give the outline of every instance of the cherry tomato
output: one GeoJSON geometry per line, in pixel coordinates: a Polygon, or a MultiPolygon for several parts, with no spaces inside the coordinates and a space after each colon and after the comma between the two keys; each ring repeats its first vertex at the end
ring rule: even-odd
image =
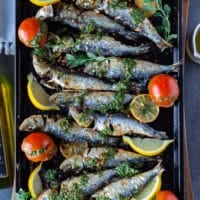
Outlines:
{"type": "Polygon", "coordinates": [[[178,99],[179,95],[179,88],[177,80],[173,77],[167,74],[159,74],[157,75],[156,75],[149,81],[148,88],[149,93],[152,99],[158,106],[163,107],[169,107],[173,106],[175,101],[178,99]]]}
{"type": "Polygon", "coordinates": [[[23,139],[21,146],[22,151],[24,152],[27,158],[28,159],[34,162],[47,161],[51,159],[56,153],[57,151],[57,147],[52,138],[46,134],[42,132],[34,132],[30,134],[23,139]]]}
{"type": "Polygon", "coordinates": [[[178,199],[174,193],[168,190],[161,190],[161,191],[157,193],[156,198],[156,200],[178,200],[178,199]]]}
{"type": "Polygon", "coordinates": [[[47,24],[43,21],[37,18],[33,17],[29,18],[27,18],[21,22],[21,23],[18,29],[18,36],[19,40],[23,43],[28,47],[36,47],[44,45],[47,39],[47,24]]]}

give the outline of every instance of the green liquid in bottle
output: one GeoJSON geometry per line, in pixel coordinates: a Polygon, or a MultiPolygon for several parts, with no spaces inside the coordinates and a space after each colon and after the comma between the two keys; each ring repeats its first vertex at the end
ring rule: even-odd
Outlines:
{"type": "Polygon", "coordinates": [[[13,107],[11,91],[11,86],[7,81],[7,80],[2,77],[0,77],[0,188],[2,188],[9,187],[13,185],[14,169],[14,122],[13,117],[14,119],[13,112],[13,107]]]}

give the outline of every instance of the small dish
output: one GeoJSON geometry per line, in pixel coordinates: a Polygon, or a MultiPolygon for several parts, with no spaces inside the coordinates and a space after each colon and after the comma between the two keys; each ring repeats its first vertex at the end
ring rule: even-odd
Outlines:
{"type": "Polygon", "coordinates": [[[192,33],[187,39],[186,44],[186,51],[190,59],[195,62],[199,64],[200,64],[200,22],[195,28],[192,33]]]}

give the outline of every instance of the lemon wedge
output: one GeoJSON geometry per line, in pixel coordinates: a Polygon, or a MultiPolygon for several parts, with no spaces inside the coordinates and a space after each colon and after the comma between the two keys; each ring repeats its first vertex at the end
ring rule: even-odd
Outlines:
{"type": "Polygon", "coordinates": [[[164,140],[148,138],[141,138],[137,137],[135,138],[131,138],[127,136],[123,136],[123,142],[127,144],[135,151],[143,155],[148,156],[155,156],[160,154],[174,141],[173,139],[169,140],[164,140]]]}
{"type": "Polygon", "coordinates": [[[32,197],[33,198],[35,199],[43,190],[41,178],[40,179],[39,173],[42,167],[42,161],[31,173],[28,179],[28,188],[30,193],[32,197]]]}
{"type": "Polygon", "coordinates": [[[162,183],[162,179],[161,178],[162,174],[163,173],[159,174],[152,179],[145,187],[142,191],[137,194],[132,200],[152,200],[160,190],[161,188],[162,183]]]}
{"type": "Polygon", "coordinates": [[[149,94],[139,94],[141,95],[136,95],[133,99],[130,104],[130,109],[131,113],[135,119],[136,118],[139,121],[145,123],[149,123],[153,121],[158,117],[159,113],[159,108],[151,99],[149,94]]]}
{"type": "Polygon", "coordinates": [[[49,96],[42,87],[37,81],[33,74],[31,73],[30,73],[27,78],[28,78],[27,90],[29,98],[33,105],[37,108],[41,110],[59,110],[59,107],[53,103],[49,101],[49,96]]]}
{"type": "Polygon", "coordinates": [[[44,6],[57,3],[61,1],[62,0],[30,0],[31,3],[38,6],[42,6],[40,7],[44,6]]]}

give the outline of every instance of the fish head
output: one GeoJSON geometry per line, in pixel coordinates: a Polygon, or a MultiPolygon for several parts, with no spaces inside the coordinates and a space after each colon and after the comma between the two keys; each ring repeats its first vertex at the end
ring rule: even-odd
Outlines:
{"type": "Polygon", "coordinates": [[[44,119],[42,115],[31,115],[31,116],[27,118],[23,121],[19,127],[19,130],[22,131],[26,131],[30,132],[32,131],[41,130],[45,125],[44,119]]]}
{"type": "Polygon", "coordinates": [[[42,20],[49,18],[53,18],[54,14],[53,10],[53,6],[52,5],[49,5],[45,6],[39,9],[37,12],[35,17],[38,18],[40,18],[42,20]]]}
{"type": "Polygon", "coordinates": [[[38,56],[37,55],[33,55],[33,66],[37,74],[41,77],[45,77],[51,69],[48,62],[47,62],[38,56]]]}

